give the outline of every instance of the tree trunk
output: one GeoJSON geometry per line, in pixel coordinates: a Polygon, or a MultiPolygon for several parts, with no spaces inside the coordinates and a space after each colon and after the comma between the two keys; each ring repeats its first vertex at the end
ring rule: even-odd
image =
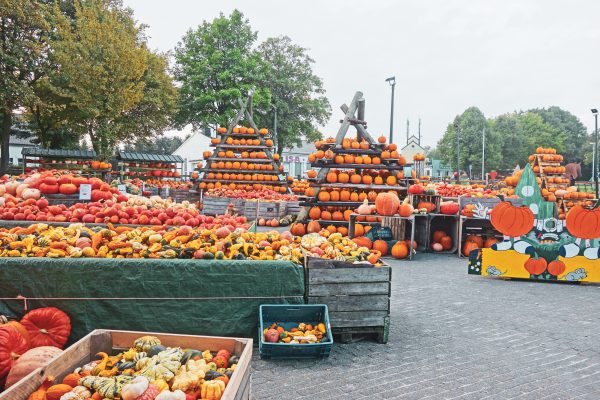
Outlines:
{"type": "Polygon", "coordinates": [[[1,137],[0,156],[0,173],[3,174],[7,173],[9,167],[10,151],[9,145],[10,143],[10,135],[12,124],[12,110],[4,110],[3,114],[1,131],[0,133],[1,137]]]}
{"type": "Polygon", "coordinates": [[[283,140],[280,140],[278,137],[277,142],[277,152],[279,155],[281,160],[282,153],[284,148],[283,140]]]}

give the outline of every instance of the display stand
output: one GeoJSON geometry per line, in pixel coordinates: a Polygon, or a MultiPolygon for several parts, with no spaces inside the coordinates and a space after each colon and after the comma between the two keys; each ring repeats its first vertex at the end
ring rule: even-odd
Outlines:
{"type": "Polygon", "coordinates": [[[212,152],[205,155],[205,164],[202,168],[197,169],[198,175],[196,182],[198,189],[204,191],[225,186],[235,189],[256,190],[263,188],[269,188],[282,193],[288,192],[288,182],[279,159],[279,155],[273,153],[274,138],[264,129],[258,129],[253,119],[252,108],[252,92],[250,92],[245,102],[238,98],[240,109],[227,128],[219,128],[216,138],[211,139],[211,146],[216,149],[212,152]],[[250,128],[238,127],[238,123],[246,121],[250,128]]]}
{"type": "Polygon", "coordinates": [[[177,155],[154,154],[134,152],[119,151],[117,154],[117,169],[115,172],[122,179],[128,179],[137,178],[142,180],[149,179],[155,179],[160,181],[173,180],[183,180],[182,174],[184,159],[177,155]]]}
{"type": "MultiPolygon", "coordinates": [[[[412,260],[414,252],[418,249],[414,248],[416,220],[419,216],[415,214],[409,217],[391,216],[387,217],[377,216],[383,218],[382,222],[371,223],[383,226],[388,226],[393,229],[394,239],[399,240],[406,240],[406,224],[410,224],[409,237],[410,241],[409,250],[409,256],[404,260],[412,260]],[[395,233],[394,230],[398,230],[395,233]]],[[[349,222],[348,235],[351,238],[355,237],[355,228],[359,214],[351,214],[349,222]]],[[[364,221],[359,223],[364,224],[364,221]]]]}
{"type": "Polygon", "coordinates": [[[69,172],[85,176],[93,176],[102,177],[105,173],[110,172],[110,168],[92,168],[92,162],[97,159],[96,152],[92,150],[69,150],[55,149],[33,148],[24,148],[22,151],[23,159],[23,173],[35,169],[53,169],[69,171],[69,172]]]}
{"type": "MultiPolygon", "coordinates": [[[[367,124],[364,119],[365,111],[365,101],[361,92],[356,92],[349,106],[342,105],[341,109],[345,114],[340,127],[335,137],[321,143],[319,151],[332,154],[333,158],[320,158],[311,163],[312,168],[319,169],[316,177],[308,179],[310,187],[314,189],[314,196],[308,197],[301,205],[312,208],[322,208],[330,214],[337,212],[347,215],[348,210],[352,211],[362,204],[364,200],[325,201],[319,200],[319,192],[324,191],[347,191],[351,193],[363,193],[367,197],[367,192],[371,193],[371,197],[366,199],[373,205],[377,192],[395,190],[402,199],[406,194],[406,187],[398,183],[391,185],[384,182],[380,184],[373,182],[368,184],[347,182],[343,183],[331,183],[327,181],[327,176],[330,171],[343,171],[349,174],[364,176],[362,175],[372,173],[378,177],[380,173],[396,176],[404,167],[400,163],[400,158],[384,158],[381,153],[385,151],[387,145],[374,140],[367,130],[367,124]],[[356,129],[356,141],[368,144],[367,148],[350,148],[343,144],[351,125],[356,129]],[[378,163],[354,163],[344,161],[355,157],[361,157],[378,158],[378,163]]],[[[340,219],[326,219],[322,216],[316,220],[322,227],[331,226],[338,227],[338,232],[343,233],[349,222],[347,217],[340,219]]],[[[310,222],[310,212],[304,222],[310,222]]]]}

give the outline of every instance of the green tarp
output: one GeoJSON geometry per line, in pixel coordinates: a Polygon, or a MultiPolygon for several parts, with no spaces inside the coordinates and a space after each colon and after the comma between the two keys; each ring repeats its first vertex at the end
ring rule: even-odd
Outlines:
{"type": "Polygon", "coordinates": [[[15,299],[18,295],[25,297],[29,309],[54,305],[68,313],[72,322],[71,343],[97,328],[225,336],[256,337],[258,328],[258,312],[260,304],[281,303],[297,304],[304,302],[304,275],[302,267],[290,262],[272,261],[114,259],[98,259],[0,258],[0,314],[21,317],[24,313],[24,301],[15,299]]]}

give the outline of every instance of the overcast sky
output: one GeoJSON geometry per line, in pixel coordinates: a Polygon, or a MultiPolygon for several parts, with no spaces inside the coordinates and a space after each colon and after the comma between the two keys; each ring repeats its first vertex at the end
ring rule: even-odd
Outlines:
{"type": "Polygon", "coordinates": [[[384,78],[395,76],[397,81],[394,129],[394,142],[404,144],[406,135],[406,119],[410,119],[412,132],[416,133],[418,118],[422,119],[423,144],[435,145],[451,120],[469,106],[477,106],[489,117],[516,110],[557,105],[574,113],[592,131],[594,122],[589,109],[600,105],[600,0],[582,0],[465,0],[405,1],[381,0],[261,1],[123,0],[133,9],[138,20],[149,25],[150,46],[163,52],[172,49],[187,30],[222,13],[228,14],[235,8],[241,10],[259,33],[259,39],[286,34],[296,43],[307,48],[315,61],[314,70],[323,80],[333,111],[329,124],[324,127],[325,136],[335,135],[341,115],[339,105],[349,103],[356,90],[363,91],[366,101],[366,116],[371,134],[389,134],[390,89],[384,78]]]}

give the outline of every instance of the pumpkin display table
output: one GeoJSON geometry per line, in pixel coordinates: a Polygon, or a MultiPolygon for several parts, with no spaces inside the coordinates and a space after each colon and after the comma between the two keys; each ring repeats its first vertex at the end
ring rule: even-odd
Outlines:
{"type": "Polygon", "coordinates": [[[163,260],[145,259],[95,259],[1,258],[0,263],[0,313],[9,316],[22,315],[25,308],[53,306],[61,309],[71,316],[73,330],[69,341],[77,340],[96,328],[125,329],[225,336],[255,337],[258,327],[258,306],[265,303],[298,304],[304,302],[304,273],[301,265],[285,261],[208,260],[168,259],[163,260]]]}

